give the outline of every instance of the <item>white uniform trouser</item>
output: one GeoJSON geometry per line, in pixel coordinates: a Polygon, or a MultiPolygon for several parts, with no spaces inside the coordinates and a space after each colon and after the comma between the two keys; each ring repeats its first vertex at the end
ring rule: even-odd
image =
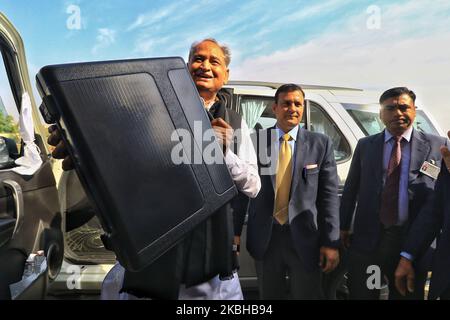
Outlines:
{"type": "MultiPolygon", "coordinates": [[[[234,276],[232,279],[224,281],[220,280],[218,275],[206,282],[187,288],[183,285],[181,285],[179,295],[179,300],[243,300],[243,296],[237,272],[234,276]]],[[[119,293],[123,283],[125,269],[117,262],[114,267],[108,272],[103,282],[101,292],[101,300],[139,300],[141,299],[129,293],[119,293]]]]}

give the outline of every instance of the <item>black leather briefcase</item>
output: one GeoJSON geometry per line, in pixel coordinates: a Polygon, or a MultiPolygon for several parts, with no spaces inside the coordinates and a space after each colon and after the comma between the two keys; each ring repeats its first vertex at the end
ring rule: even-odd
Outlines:
{"type": "Polygon", "coordinates": [[[211,150],[211,143],[218,143],[212,138],[208,141],[203,141],[202,136],[206,129],[211,129],[210,122],[183,59],[179,58],[156,58],[135,60],[100,62],[47,66],[41,69],[37,76],[38,88],[43,99],[41,113],[48,123],[56,123],[63,134],[80,180],[97,212],[110,243],[120,262],[127,270],[136,271],[144,268],[172,247],[197,225],[233,198],[237,192],[221,154],[219,163],[207,164],[201,156],[205,150],[211,150]],[[180,154],[184,160],[180,165],[180,154]]]}

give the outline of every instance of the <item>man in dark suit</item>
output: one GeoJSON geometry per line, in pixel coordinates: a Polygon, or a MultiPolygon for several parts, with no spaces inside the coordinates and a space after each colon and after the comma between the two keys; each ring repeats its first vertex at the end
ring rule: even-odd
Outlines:
{"type": "MultiPolygon", "coordinates": [[[[435,192],[431,194],[426,206],[421,212],[411,228],[398,266],[396,272],[396,286],[402,294],[406,294],[406,287],[410,293],[415,291],[414,284],[415,274],[413,262],[422,255],[430,245],[433,240],[438,237],[437,247],[434,256],[432,271],[432,277],[428,299],[441,299],[450,300],[450,195],[450,151],[446,146],[442,146],[441,151],[444,160],[441,167],[440,175],[435,187],[435,192]],[[409,255],[409,260],[405,257],[409,255]]],[[[450,130],[448,134],[450,139],[450,130]]]]}
{"type": "Polygon", "coordinates": [[[262,187],[258,196],[250,201],[247,235],[247,249],[256,261],[257,273],[261,299],[284,299],[287,291],[285,275],[289,274],[291,298],[296,299],[322,299],[321,284],[321,271],[329,272],[338,265],[339,228],[337,183],[337,172],[332,143],[329,138],[321,134],[305,131],[298,126],[302,119],[304,104],[304,91],[294,83],[280,86],[275,95],[275,102],[272,108],[277,120],[276,126],[260,133],[259,167],[262,187]]]}
{"type": "MultiPolygon", "coordinates": [[[[350,247],[349,256],[349,277],[348,282],[351,299],[378,299],[382,273],[386,276],[389,282],[389,299],[402,299],[394,284],[394,273],[397,266],[407,230],[422,208],[424,202],[433,190],[437,176],[429,173],[423,168],[439,165],[441,161],[440,146],[446,142],[445,138],[423,133],[413,128],[414,119],[416,115],[415,94],[406,87],[388,89],[380,98],[380,117],[386,127],[383,132],[360,140],[357,145],[344,189],[341,204],[341,238],[346,247],[350,247]],[[350,230],[356,206],[356,211],[354,219],[353,232],[350,243],[350,230]]],[[[422,270],[416,278],[416,291],[406,297],[412,299],[423,299],[424,295],[423,289],[426,278],[426,270],[422,270]]]]}

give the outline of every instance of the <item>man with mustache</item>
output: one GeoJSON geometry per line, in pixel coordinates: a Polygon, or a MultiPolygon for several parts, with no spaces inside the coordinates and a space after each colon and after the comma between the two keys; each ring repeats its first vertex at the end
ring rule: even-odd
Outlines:
{"type": "Polygon", "coordinates": [[[247,232],[247,249],[255,260],[261,299],[285,299],[288,289],[285,276],[289,275],[290,298],[298,300],[323,298],[321,287],[321,272],[330,272],[337,266],[339,259],[339,224],[338,185],[337,172],[332,143],[330,138],[318,133],[310,132],[300,128],[305,102],[304,91],[296,84],[287,84],[280,87],[276,92],[272,109],[277,119],[276,126],[260,132],[259,165],[262,186],[259,195],[250,201],[250,205],[247,232]],[[270,162],[263,159],[266,149],[271,151],[270,162]],[[267,144],[260,142],[267,140],[267,144]]]}
{"type": "MultiPolygon", "coordinates": [[[[416,116],[415,93],[404,86],[386,90],[380,97],[380,117],[387,128],[382,132],[362,139],[357,144],[342,196],[340,213],[341,223],[341,238],[345,247],[349,248],[349,270],[348,286],[351,299],[379,299],[381,278],[384,274],[389,282],[389,299],[400,299],[404,298],[395,287],[394,272],[400,258],[400,254],[408,229],[423,208],[424,202],[433,191],[437,176],[424,168],[440,165],[442,157],[440,151],[440,146],[446,143],[446,139],[416,130],[413,125],[416,116]],[[354,217],[353,232],[350,238],[350,230],[354,217]]],[[[407,299],[423,299],[427,271],[425,267],[417,272],[415,292],[406,296],[407,299]]]]}
{"type": "MultiPolygon", "coordinates": [[[[450,205],[450,152],[447,146],[443,146],[441,149],[443,160],[439,177],[436,184],[435,191],[429,199],[425,210],[422,210],[411,228],[399,263],[395,274],[396,280],[396,286],[400,293],[404,295],[415,291],[415,279],[416,275],[414,264],[415,260],[423,254],[437,236],[438,238],[437,245],[432,267],[432,275],[428,297],[429,300],[440,298],[442,300],[450,300],[450,205]]],[[[450,130],[447,135],[450,139],[450,130]]]]}
{"type": "MultiPolygon", "coordinates": [[[[228,205],[214,214],[209,219],[198,226],[178,245],[141,272],[136,273],[126,272],[118,263],[108,275],[104,284],[109,284],[108,289],[102,291],[102,296],[111,299],[133,299],[137,297],[184,299],[242,299],[242,292],[235,269],[233,247],[236,248],[238,243],[233,246],[233,219],[228,205]],[[121,288],[127,293],[118,296],[121,288]]],[[[229,75],[230,52],[226,46],[221,45],[214,39],[205,39],[192,45],[189,55],[188,68],[204,105],[213,119],[211,123],[219,143],[223,146],[225,162],[240,193],[240,197],[244,202],[246,197],[254,197],[258,194],[261,184],[257,169],[257,159],[250,137],[248,127],[239,114],[226,107],[232,101],[218,91],[227,83],[229,75]],[[233,130],[238,132],[237,143],[232,144],[233,130]]],[[[63,158],[63,169],[67,170],[74,167],[57,130],[50,128],[51,135],[48,140],[49,144],[57,146],[51,155],[56,158],[63,158]]]]}

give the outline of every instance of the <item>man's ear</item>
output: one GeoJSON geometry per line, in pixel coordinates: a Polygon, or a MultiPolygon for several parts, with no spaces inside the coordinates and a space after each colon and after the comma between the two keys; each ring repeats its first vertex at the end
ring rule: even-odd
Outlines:
{"type": "Polygon", "coordinates": [[[229,70],[227,67],[226,73],[226,77],[224,83],[225,86],[228,82],[229,78],[229,70]]]}
{"type": "Polygon", "coordinates": [[[274,102],[272,105],[272,111],[274,115],[275,113],[275,111],[277,107],[277,103],[274,102]]]}

